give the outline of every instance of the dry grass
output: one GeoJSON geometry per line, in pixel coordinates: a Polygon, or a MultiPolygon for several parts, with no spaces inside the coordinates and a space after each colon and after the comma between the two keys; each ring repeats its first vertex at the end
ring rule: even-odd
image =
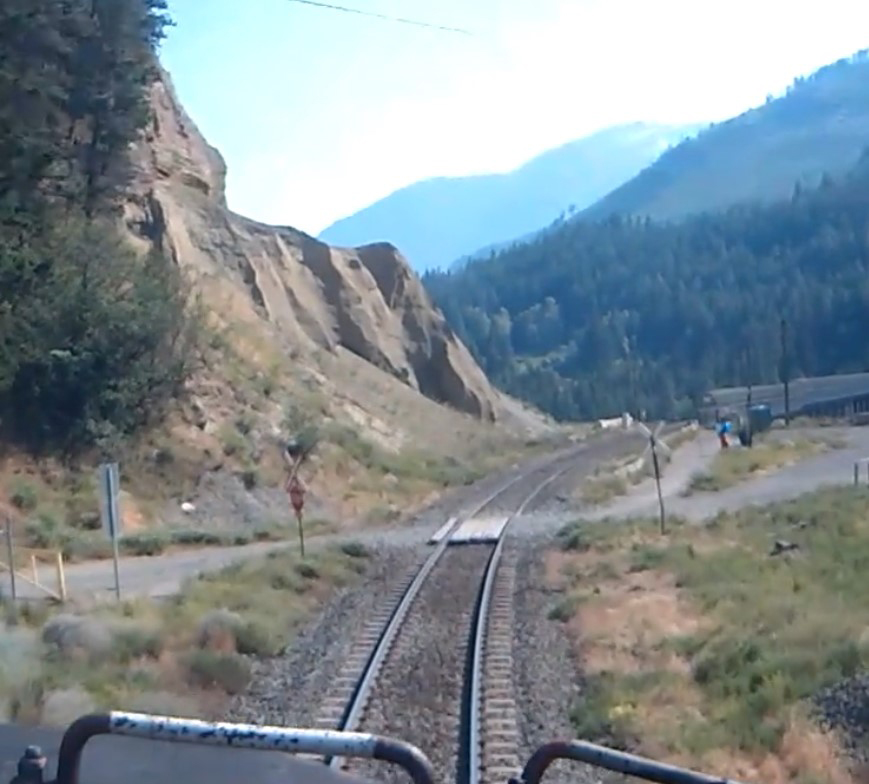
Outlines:
{"type": "Polygon", "coordinates": [[[116,607],[102,607],[86,616],[67,612],[49,616],[47,608],[30,608],[15,614],[7,607],[7,625],[0,633],[0,700],[5,720],[64,724],[84,707],[157,710],[161,706],[190,715],[212,718],[220,717],[228,695],[245,690],[251,677],[249,656],[266,657],[277,656],[290,641],[296,628],[338,588],[358,579],[366,569],[368,554],[364,547],[347,545],[318,553],[301,562],[296,554],[274,553],[262,561],[243,563],[189,582],[182,594],[166,602],[130,601],[116,607]]]}
{"type": "MultiPolygon", "coordinates": [[[[280,488],[286,476],[281,449],[293,422],[313,422],[320,430],[323,441],[302,472],[311,497],[317,500],[325,524],[359,526],[384,523],[413,513],[446,487],[468,483],[499,466],[550,447],[544,440],[534,441],[520,431],[481,422],[431,401],[348,352],[293,355],[279,351],[278,344],[250,325],[235,325],[232,329],[216,330],[209,342],[207,368],[191,383],[190,396],[159,428],[112,450],[122,469],[121,513],[130,539],[121,546],[130,554],[154,554],[182,546],[237,544],[255,538],[282,538],[269,530],[271,519],[262,519],[259,530],[226,535],[202,534],[206,541],[196,542],[189,536],[155,532],[166,518],[177,519],[179,502],[196,499],[198,487],[205,477],[224,484],[234,479],[250,494],[280,488]]],[[[22,545],[63,550],[70,560],[105,557],[109,550],[101,532],[94,476],[96,456],[84,455],[75,466],[0,452],[0,501],[21,515],[22,545]]],[[[226,513],[203,525],[215,532],[237,520],[236,507],[227,502],[226,513]]]]}
{"type": "Polygon", "coordinates": [[[698,492],[713,492],[722,490],[753,478],[767,472],[779,469],[820,453],[844,446],[842,442],[833,438],[770,439],[765,441],[756,440],[752,448],[733,447],[717,454],[707,472],[695,475],[684,494],[686,496],[698,492]]]}
{"type": "MultiPolygon", "coordinates": [[[[605,504],[617,497],[626,495],[632,486],[654,476],[651,458],[649,454],[641,465],[636,465],[639,461],[635,456],[627,460],[619,460],[600,466],[589,479],[583,480],[574,496],[584,504],[594,506],[605,504]]],[[[685,428],[669,436],[664,442],[673,451],[695,439],[700,431],[696,428],[685,428]]],[[[671,459],[670,454],[659,451],[659,469],[663,475],[671,459]]]]}
{"type": "Polygon", "coordinates": [[[658,536],[653,520],[576,525],[562,531],[559,549],[547,555],[547,582],[563,592],[549,616],[564,623],[573,640],[587,685],[573,719],[579,737],[638,749],[641,753],[723,776],[782,784],[849,784],[851,780],[834,738],[811,723],[807,701],[822,688],[869,668],[869,647],[861,643],[869,607],[865,586],[865,564],[869,562],[869,490],[828,489],[789,503],[736,514],[722,514],[705,527],[678,522],[666,537],[658,536]],[[770,555],[773,543],[783,539],[799,547],[783,555],[770,555]]]}
{"type": "Polygon", "coordinates": [[[588,505],[601,505],[619,496],[625,495],[629,488],[629,480],[616,474],[609,476],[596,476],[584,481],[580,486],[578,494],[581,501],[588,505]]]}

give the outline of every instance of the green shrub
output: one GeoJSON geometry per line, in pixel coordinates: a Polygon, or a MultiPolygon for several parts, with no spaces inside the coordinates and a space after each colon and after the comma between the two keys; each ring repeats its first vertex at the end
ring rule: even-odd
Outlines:
{"type": "Polygon", "coordinates": [[[155,254],[142,260],[110,221],[60,217],[30,242],[25,259],[12,256],[0,245],[0,280],[5,269],[18,266],[22,276],[11,281],[12,291],[0,286],[16,305],[4,323],[5,345],[15,347],[10,356],[4,356],[7,383],[0,383],[0,418],[6,438],[34,451],[49,450],[78,451],[94,444],[112,447],[117,439],[152,421],[179,392],[194,366],[199,323],[189,307],[187,288],[176,265],[155,254]]]}
{"type": "Polygon", "coordinates": [[[251,491],[257,487],[259,483],[259,472],[254,468],[247,468],[242,471],[240,475],[241,480],[246,490],[251,491]]]}
{"type": "Polygon", "coordinates": [[[346,555],[352,558],[366,558],[370,556],[369,550],[361,542],[345,542],[340,545],[340,550],[346,555]]]}
{"type": "Polygon", "coordinates": [[[136,556],[153,556],[158,555],[164,552],[168,545],[167,538],[159,533],[142,533],[122,537],[119,544],[124,553],[136,556]]]}
{"type": "Polygon", "coordinates": [[[295,565],[295,570],[298,575],[305,579],[311,580],[319,578],[320,573],[317,567],[310,563],[306,562],[300,562],[295,565]]]}
{"type": "Polygon", "coordinates": [[[10,494],[10,501],[17,509],[27,512],[33,511],[38,506],[38,494],[34,485],[24,481],[20,481],[15,483],[10,494]]]}
{"type": "Polygon", "coordinates": [[[238,653],[214,651],[204,649],[191,652],[185,659],[189,679],[192,685],[201,688],[219,688],[231,695],[243,693],[250,683],[252,674],[249,662],[238,653]]]}
{"type": "Polygon", "coordinates": [[[548,619],[564,623],[572,619],[575,614],[579,602],[576,596],[571,595],[563,598],[552,607],[548,614],[548,619]]]}

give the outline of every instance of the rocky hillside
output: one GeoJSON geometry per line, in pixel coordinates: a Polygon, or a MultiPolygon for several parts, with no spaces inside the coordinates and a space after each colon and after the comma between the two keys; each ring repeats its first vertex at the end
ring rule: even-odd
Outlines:
{"type": "MultiPolygon", "coordinates": [[[[225,197],[226,166],[220,154],[206,142],[177,99],[167,74],[152,87],[153,116],[142,142],[133,149],[135,177],[123,219],[131,239],[143,252],[155,246],[181,265],[207,315],[205,361],[188,386],[189,395],[164,425],[113,455],[122,463],[123,513],[128,530],[163,523],[213,527],[282,523],[288,515],[281,444],[300,422],[315,422],[321,442],[303,475],[308,487],[307,517],[342,525],[389,520],[404,515],[447,484],[461,483],[524,450],[526,441],[555,433],[551,420],[495,390],[396,249],[384,244],[340,251],[288,227],[268,227],[229,212],[225,197]]],[[[41,498],[32,514],[55,522],[42,540],[55,543],[66,524],[77,527],[82,508],[92,520],[95,497],[90,468],[69,470],[15,455],[0,460],[0,502],[41,498]]]]}
{"type": "Polygon", "coordinates": [[[222,291],[231,298],[234,317],[250,322],[267,321],[287,345],[299,350],[345,348],[427,396],[485,420],[496,419],[500,399],[462,343],[457,339],[400,253],[389,244],[374,244],[353,250],[335,249],[291,228],[266,226],[230,213],[225,204],[225,163],[218,152],[208,145],[179,103],[167,75],[153,87],[154,118],[145,142],[136,151],[137,176],[135,194],[127,212],[127,224],[141,241],[157,244],[195,277],[202,290],[222,291]]]}

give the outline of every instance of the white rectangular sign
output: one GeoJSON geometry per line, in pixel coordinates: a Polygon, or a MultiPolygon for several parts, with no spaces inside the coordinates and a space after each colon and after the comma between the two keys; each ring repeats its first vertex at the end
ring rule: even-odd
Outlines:
{"type": "Polygon", "coordinates": [[[112,541],[122,534],[122,522],[119,507],[119,471],[117,463],[101,464],[98,475],[101,517],[103,529],[112,541]]]}

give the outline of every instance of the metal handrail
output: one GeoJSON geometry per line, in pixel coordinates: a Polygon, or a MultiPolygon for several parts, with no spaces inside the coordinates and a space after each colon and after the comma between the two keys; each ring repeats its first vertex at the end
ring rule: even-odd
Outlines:
{"type": "Polygon", "coordinates": [[[79,770],[82,753],[89,740],[100,735],[116,735],[154,740],[291,753],[366,758],[399,765],[407,772],[415,784],[435,784],[431,762],[417,747],[400,740],[364,733],[303,729],[207,721],[116,711],[108,713],[94,714],[81,717],[68,727],[62,739],[58,759],[57,776],[53,784],[79,784],[79,770]]]}
{"type": "Polygon", "coordinates": [[[539,784],[549,766],[558,759],[569,759],[659,784],[740,784],[737,781],[709,775],[583,741],[559,741],[546,744],[537,749],[526,764],[519,778],[510,778],[510,784],[539,784]]]}

